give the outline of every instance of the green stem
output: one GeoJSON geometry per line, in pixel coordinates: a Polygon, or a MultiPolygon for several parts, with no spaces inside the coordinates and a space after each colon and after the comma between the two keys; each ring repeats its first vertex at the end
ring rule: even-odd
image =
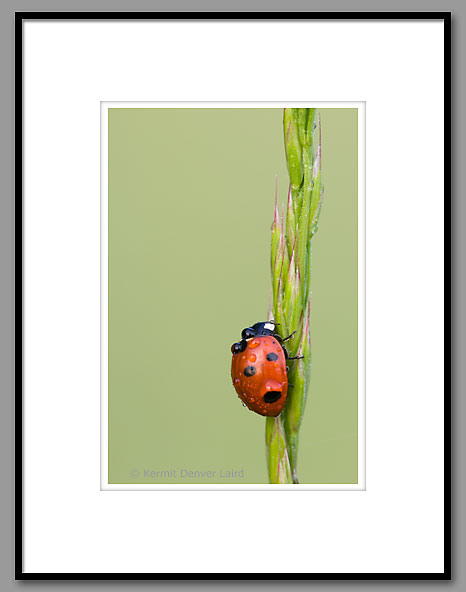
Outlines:
{"type": "Polygon", "coordinates": [[[269,478],[269,482],[273,484],[289,484],[293,483],[287,442],[282,417],[266,417],[266,440],[267,462],[269,478]]]}
{"type": "Polygon", "coordinates": [[[299,482],[297,472],[297,464],[298,442],[298,433],[296,432],[295,434],[291,434],[287,435],[287,438],[289,450],[290,466],[292,474],[293,483],[298,484],[299,482]]]}
{"type": "Polygon", "coordinates": [[[297,468],[299,432],[303,417],[310,381],[311,358],[310,329],[311,239],[315,235],[321,208],[323,191],[321,180],[321,145],[320,122],[315,109],[301,108],[284,109],[284,141],[290,184],[286,221],[279,217],[277,202],[272,230],[271,260],[273,295],[272,311],[274,320],[279,324],[278,333],[283,337],[296,330],[295,336],[286,344],[291,357],[302,355],[302,359],[289,363],[288,380],[294,387],[289,387],[285,407],[278,419],[268,417],[266,425],[266,435],[269,475],[270,483],[287,482],[298,483],[297,468]]]}

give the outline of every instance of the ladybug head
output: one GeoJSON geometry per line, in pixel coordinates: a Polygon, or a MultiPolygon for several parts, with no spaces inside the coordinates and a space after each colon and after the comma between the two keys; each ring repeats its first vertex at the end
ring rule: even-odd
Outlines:
{"type": "Polygon", "coordinates": [[[244,339],[239,342],[235,343],[231,346],[231,351],[233,354],[237,354],[242,352],[246,350],[247,344],[247,343],[244,339]]]}
{"type": "Polygon", "coordinates": [[[250,327],[243,329],[242,334],[241,333],[243,339],[249,339],[254,337],[270,335],[274,335],[274,330],[276,323],[273,321],[262,322],[256,323],[250,327]]]}

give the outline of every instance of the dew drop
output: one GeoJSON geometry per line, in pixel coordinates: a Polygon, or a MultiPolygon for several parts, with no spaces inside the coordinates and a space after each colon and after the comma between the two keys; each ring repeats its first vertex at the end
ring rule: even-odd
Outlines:
{"type": "Polygon", "coordinates": [[[249,362],[253,362],[252,363],[256,361],[256,359],[257,359],[255,354],[250,354],[248,358],[249,362]]]}

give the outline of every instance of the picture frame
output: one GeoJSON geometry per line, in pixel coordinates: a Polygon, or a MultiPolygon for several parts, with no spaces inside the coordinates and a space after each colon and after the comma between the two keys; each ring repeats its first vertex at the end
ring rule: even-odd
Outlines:
{"type": "MultiPolygon", "coordinates": [[[[92,498],[94,507],[99,507],[102,512],[121,512],[126,518],[130,518],[128,505],[123,510],[123,496],[139,495],[138,502],[145,506],[146,502],[141,499],[142,492],[104,492],[99,490],[99,477],[95,486],[96,469],[98,465],[98,456],[92,456],[92,446],[82,442],[83,450],[79,452],[74,438],[79,422],[88,422],[88,426],[96,427],[99,422],[99,404],[91,397],[87,401],[90,408],[84,411],[85,405],[74,405],[76,417],[69,417],[70,406],[63,409],[55,409],[55,424],[41,423],[50,429],[50,437],[40,437],[37,431],[40,407],[54,401],[31,399],[30,392],[43,393],[43,380],[50,377],[46,371],[51,368],[47,364],[42,372],[33,359],[41,360],[38,336],[42,325],[38,322],[44,309],[44,298],[37,291],[37,274],[40,273],[56,287],[55,273],[66,263],[59,255],[52,255],[59,250],[59,240],[64,254],[71,257],[75,266],[94,260],[96,253],[90,247],[81,260],[77,252],[67,246],[64,230],[59,225],[65,226],[72,236],[76,236],[76,226],[83,223],[87,227],[87,221],[72,206],[77,203],[78,195],[70,188],[68,195],[70,203],[62,204],[55,199],[46,203],[38,162],[38,139],[32,130],[31,121],[35,121],[45,104],[43,99],[30,112],[31,96],[23,94],[37,88],[38,76],[52,82],[56,75],[53,66],[48,73],[43,61],[32,62],[31,47],[39,48],[39,40],[48,38],[37,28],[34,30],[30,27],[28,32],[24,28],[25,23],[43,22],[43,13],[16,13],[16,27],[15,26],[16,76],[15,85],[16,100],[15,132],[17,141],[15,155],[15,193],[16,193],[16,255],[17,255],[16,294],[24,294],[25,308],[22,310],[18,307],[16,321],[16,335],[23,335],[23,339],[16,341],[16,389],[18,389],[15,402],[16,471],[15,470],[16,510],[15,509],[16,533],[16,579],[289,579],[291,576],[299,579],[451,579],[450,462],[451,461],[449,416],[450,417],[450,379],[448,373],[435,372],[434,385],[427,401],[432,405],[432,416],[426,411],[427,423],[431,422],[439,432],[443,432],[443,437],[438,439],[444,444],[442,453],[437,450],[432,462],[435,462],[437,481],[431,487],[434,492],[431,502],[435,508],[435,518],[432,519],[436,536],[430,541],[432,547],[435,547],[429,560],[435,565],[444,564],[442,569],[430,571],[420,549],[419,557],[411,558],[414,565],[426,565],[424,571],[410,565],[409,559],[400,554],[393,561],[396,565],[392,572],[389,561],[384,562],[372,556],[372,568],[361,569],[354,561],[349,567],[348,561],[340,557],[340,564],[330,569],[323,556],[319,558],[320,564],[329,568],[319,569],[319,565],[306,565],[305,554],[302,549],[295,550],[301,562],[296,571],[290,571],[289,566],[284,571],[270,571],[271,567],[260,562],[259,567],[245,560],[245,570],[232,573],[233,567],[221,567],[229,563],[215,554],[216,567],[208,571],[201,566],[199,572],[192,570],[193,564],[186,554],[180,557],[181,562],[185,562],[176,569],[173,567],[173,545],[180,540],[178,535],[171,530],[168,521],[159,515],[160,524],[165,548],[172,549],[169,562],[167,555],[161,565],[157,565],[157,570],[150,570],[150,554],[145,551],[138,557],[126,558],[130,567],[115,566],[114,571],[105,568],[110,564],[108,558],[94,558],[85,553],[83,558],[73,558],[73,553],[64,554],[54,547],[54,557],[59,564],[52,570],[50,563],[44,565],[44,558],[38,554],[39,533],[43,536],[43,518],[40,516],[40,508],[48,507],[45,494],[38,492],[37,486],[27,489],[34,481],[45,484],[40,458],[33,453],[34,441],[38,451],[48,450],[53,459],[55,454],[63,461],[64,457],[57,453],[52,440],[61,439],[65,449],[68,446],[76,466],[67,469],[61,464],[55,474],[61,475],[67,484],[66,492],[56,498],[55,503],[61,507],[57,507],[56,514],[47,516],[50,523],[54,525],[51,530],[71,536],[72,531],[60,530],[57,523],[68,505],[65,501],[68,494],[71,495],[69,484],[74,482],[67,479],[65,474],[77,470],[79,477],[74,486],[83,498],[92,498]],[[50,216],[55,211],[48,224],[43,216],[39,219],[49,234],[51,243],[40,243],[37,235],[33,230],[38,224],[40,209],[44,207],[50,216]],[[41,187],[36,193],[42,201],[39,209],[28,193],[36,182],[41,187]],[[51,254],[51,260],[39,260],[31,256],[36,248],[42,255],[44,252],[51,254]],[[444,398],[438,398],[439,377],[443,377],[444,398]],[[24,495],[28,510],[23,517],[22,495],[24,495]],[[83,459],[92,459],[91,470],[86,469],[83,459]],[[68,429],[60,425],[60,418],[67,418],[68,429]],[[88,566],[82,572],[75,568],[83,562],[88,566]],[[444,420],[441,423],[437,414],[441,407],[444,420]],[[92,473],[87,482],[85,478],[86,471],[92,473]],[[443,545],[437,538],[442,534],[444,538],[443,545]],[[70,440],[65,439],[67,431],[71,432],[70,440]],[[91,408],[96,415],[86,415],[91,408]],[[33,570],[28,567],[30,560],[35,567],[33,570]],[[30,291],[31,285],[36,286],[36,290],[30,291]],[[170,565],[170,569],[164,570],[165,565],[170,565]],[[23,255],[25,264],[21,270],[23,255]],[[27,110],[28,117],[22,120],[27,110]],[[76,218],[69,218],[72,213],[76,218]],[[443,553],[438,552],[441,546],[443,553]],[[443,467],[443,473],[438,472],[443,467]]],[[[201,17],[196,13],[176,14],[167,13],[47,13],[47,21],[55,24],[67,22],[71,27],[56,29],[56,37],[49,37],[38,55],[59,60],[52,44],[59,39],[65,49],[65,37],[71,33],[71,45],[67,46],[66,60],[79,72],[82,56],[74,54],[71,50],[73,37],[82,22],[105,23],[105,35],[110,30],[112,24],[117,24],[119,29],[123,33],[125,23],[141,23],[141,27],[156,22],[160,24],[170,23],[180,31],[178,34],[182,38],[182,44],[189,44],[182,36],[188,32],[190,26],[204,22],[214,26],[209,28],[212,40],[219,40],[220,33],[225,33],[226,29],[216,30],[216,24],[222,23],[231,27],[242,22],[263,32],[267,24],[273,24],[278,33],[280,23],[295,23],[302,29],[307,23],[322,23],[321,27],[338,27],[338,34],[345,23],[356,21],[369,25],[371,23],[385,24],[389,28],[389,23],[403,22],[408,24],[419,23],[419,30],[422,30],[422,24],[441,23],[433,38],[443,47],[443,54],[434,65],[444,77],[439,81],[444,108],[440,110],[438,125],[444,126],[443,134],[437,134],[436,141],[445,143],[438,156],[440,161],[443,154],[447,170],[443,176],[443,168],[439,166],[439,179],[435,180],[437,190],[443,190],[444,198],[441,202],[437,202],[441,215],[436,214],[436,219],[445,220],[438,230],[444,238],[440,251],[443,254],[439,260],[444,264],[444,275],[438,281],[440,288],[435,291],[435,296],[424,296],[433,303],[442,304],[442,295],[446,301],[444,308],[435,311],[433,323],[439,343],[435,347],[444,353],[444,359],[447,365],[450,358],[449,302],[449,270],[451,260],[449,241],[450,241],[450,182],[447,165],[450,163],[450,76],[451,13],[294,13],[292,17],[289,14],[273,13],[273,14],[240,13],[226,14],[203,13],[201,17]],[[441,347],[442,338],[446,341],[441,347]]],[[[377,490],[374,466],[372,463],[372,475],[374,480],[371,486],[371,465],[368,466],[368,489],[364,492],[353,492],[354,495],[367,494],[364,501],[346,501],[340,509],[342,517],[347,517],[349,508],[362,514],[372,492],[377,490]]],[[[93,339],[83,338],[93,356],[84,355],[84,372],[91,383],[99,375],[99,346],[93,339]]],[[[71,325],[68,334],[69,339],[77,328],[66,312],[65,301],[56,300],[54,316],[48,318],[52,334],[57,334],[56,325],[65,322],[71,325]]],[[[375,113],[380,109],[380,98],[353,97],[365,101],[368,109],[367,131],[371,130],[371,140],[378,125],[385,134],[388,127],[381,125],[381,119],[370,119],[371,100],[375,113]]],[[[419,279],[409,286],[417,286],[421,293],[421,287],[425,287],[426,255],[414,249],[409,249],[409,240],[404,246],[409,255],[418,257],[419,279]]],[[[115,527],[107,516],[107,522],[100,524],[91,521],[90,515],[83,513],[81,518],[87,520],[94,530],[94,536],[106,535],[115,527]]],[[[202,506],[198,505],[194,492],[177,492],[191,497],[184,500],[190,511],[183,516],[192,519],[202,506]]],[[[211,529],[210,543],[221,535],[224,543],[230,539],[226,531],[236,526],[227,520],[229,527],[224,532],[212,526],[211,518],[208,520],[207,532],[211,529]]],[[[420,479],[416,481],[403,464],[399,472],[411,487],[418,488],[424,476],[413,471],[420,479]]],[[[417,53],[411,58],[418,69],[416,72],[421,86],[425,76],[425,64],[417,53]]],[[[100,174],[100,155],[94,149],[92,173],[89,175],[94,182],[100,174]]],[[[210,509],[214,516],[218,511],[221,518],[226,496],[234,503],[233,496],[239,494],[235,492],[219,492],[225,499],[219,501],[219,508],[210,509]]],[[[257,538],[260,527],[265,527],[261,521],[246,532],[236,534],[240,541],[243,536],[257,538]]],[[[89,202],[90,208],[86,215],[91,213],[95,224],[100,216],[100,206],[89,202]]],[[[181,97],[175,95],[181,91],[178,88],[171,93],[171,89],[165,90],[164,96],[167,101],[181,100],[181,97]]],[[[323,101],[341,100],[341,96],[332,98],[329,95],[332,91],[331,85],[323,92],[323,96],[315,100],[323,101]]],[[[412,231],[421,245],[427,238],[415,223],[412,231]]],[[[387,233],[388,226],[372,229],[367,238],[375,245],[374,232],[387,233]]],[[[419,213],[415,207],[409,208],[407,204],[405,215],[409,222],[419,213]]],[[[63,387],[72,398],[78,396],[70,382],[63,381],[63,387]]],[[[82,276],[95,283],[98,266],[96,263],[89,275],[87,271],[82,276]]],[[[414,417],[415,405],[418,404],[416,396],[409,404],[406,417],[414,417]]],[[[95,303],[86,310],[91,319],[89,322],[95,323],[97,320],[95,303]]],[[[409,95],[405,97],[407,108],[414,115],[415,101],[409,95]]],[[[400,505],[409,497],[409,485],[405,485],[405,498],[393,492],[400,505]]],[[[57,121],[66,114],[66,105],[57,104],[57,121]]],[[[101,96],[99,101],[124,100],[130,97],[120,95],[115,97],[101,96]]],[[[426,435],[418,425],[411,428],[422,442],[426,435]]],[[[52,390],[58,388],[58,382],[65,377],[59,375],[52,379],[52,390]]],[[[367,166],[367,172],[373,172],[370,166],[378,166],[374,156],[367,166]]],[[[108,74],[109,79],[117,76],[114,62],[108,74]]],[[[76,368],[79,357],[74,362],[69,361],[65,365],[67,369],[76,368]]],[[[91,123],[99,126],[100,107],[91,123]]],[[[399,373],[400,379],[410,383],[412,376],[399,373]]],[[[401,458],[403,447],[395,448],[394,453],[397,459],[401,458]]],[[[398,427],[402,433],[405,426],[403,417],[399,418],[398,427]]],[[[395,253],[396,263],[403,267],[400,252],[395,253]]],[[[370,431],[367,445],[369,448],[371,433],[373,441],[376,422],[370,431]]],[[[389,485],[389,476],[378,475],[381,484],[387,478],[386,487],[389,485]]],[[[379,385],[379,392],[372,383],[372,393],[384,392],[383,385],[379,385]]],[[[56,488],[59,477],[54,477],[54,472],[49,475],[56,488]]],[[[168,495],[174,496],[173,492],[164,492],[164,503],[168,503],[168,495]]],[[[404,533],[408,538],[417,536],[409,529],[404,533]]],[[[416,171],[424,170],[419,163],[412,164],[416,171]]],[[[373,264],[368,266],[368,278],[374,272],[373,264]]],[[[258,50],[258,55],[265,65],[266,56],[258,50]]],[[[87,82],[92,87],[96,71],[87,82]]],[[[423,213],[426,221],[432,219],[432,214],[423,213]]],[[[369,364],[374,364],[373,354],[369,352],[369,364]]],[[[330,63],[338,64],[338,60],[330,55],[330,63]]],[[[85,286],[83,290],[84,299],[90,295],[85,286]]],[[[123,541],[122,547],[129,546],[129,537],[123,541]]],[[[381,294],[380,286],[373,288],[375,294],[381,294]]],[[[289,492],[271,493],[271,495],[290,495],[289,492]]],[[[163,492],[145,492],[153,497],[163,492]]],[[[411,328],[406,328],[406,334],[412,337],[411,328]]],[[[118,93],[126,87],[117,84],[118,93]]],[[[406,282],[405,268],[400,275],[406,282]]],[[[293,525],[292,529],[295,534],[300,529],[293,525]]],[[[209,536],[203,544],[209,548],[209,536]]],[[[183,529],[184,534],[190,541],[189,533],[183,529]]],[[[411,455],[417,448],[411,444],[411,455]]],[[[343,50],[344,36],[339,41],[343,50]]],[[[65,281],[70,281],[70,276],[65,273],[65,281]]],[[[367,399],[372,405],[377,398],[367,399]]],[[[400,223],[406,233],[407,224],[400,223]]],[[[391,329],[381,322],[389,334],[391,329]]],[[[52,350],[56,356],[58,352],[55,345],[52,350]]],[[[369,152],[372,146],[367,142],[366,147],[369,152]]],[[[311,100],[307,98],[297,97],[296,100],[311,100]]],[[[136,527],[136,532],[141,533],[141,526],[136,527]]],[[[420,315],[419,311],[413,311],[413,316],[420,315]]],[[[372,319],[382,318],[374,313],[372,319]]],[[[374,41],[374,33],[367,34],[374,41]]],[[[406,73],[400,76],[406,82],[406,73]]],[[[208,98],[217,101],[218,97],[213,96],[208,98]]],[[[234,102],[239,100],[237,96],[231,98],[234,102]]],[[[423,344],[416,342],[421,351],[423,344]]],[[[285,553],[289,563],[291,555],[285,553]]],[[[128,74],[128,64],[123,69],[128,74]]],[[[406,169],[406,162],[399,166],[406,169]]],[[[368,195],[375,195],[369,188],[368,195]]],[[[75,313],[82,320],[82,313],[75,313]]],[[[328,537],[327,544],[330,544],[332,537],[328,537]]],[[[400,58],[394,55],[394,63],[400,58]]],[[[410,130],[402,130],[407,136],[410,130]]],[[[65,340],[70,348],[71,340],[65,340]]],[[[383,220],[375,215],[372,219],[383,220]]],[[[307,492],[314,495],[322,492],[307,492]]],[[[421,461],[422,468],[427,459],[421,461]]],[[[78,170],[75,164],[71,170],[78,170]]],[[[382,50],[378,48],[382,60],[382,50]]],[[[286,97],[290,102],[294,97],[286,97]]],[[[419,361],[413,363],[418,368],[419,361]]],[[[148,520],[153,527],[155,522],[148,520]]],[[[83,536],[75,522],[74,525],[83,536]]],[[[394,110],[399,115],[399,108],[394,110]]],[[[95,39],[102,38],[96,34],[95,39]]],[[[147,88],[138,91],[146,92],[147,88]]],[[[57,171],[57,176],[60,177],[60,171],[57,171]]],[[[211,503],[205,498],[208,506],[211,503]]],[[[393,72],[387,72],[393,77],[393,72]]],[[[52,490],[47,491],[52,496],[52,490]]],[[[415,499],[412,496],[409,503],[415,499]]],[[[376,427],[382,429],[381,424],[376,427]]]]}

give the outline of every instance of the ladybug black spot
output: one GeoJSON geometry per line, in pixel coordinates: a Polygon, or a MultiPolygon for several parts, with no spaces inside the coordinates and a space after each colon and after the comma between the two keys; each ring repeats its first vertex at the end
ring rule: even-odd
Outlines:
{"type": "Polygon", "coordinates": [[[265,394],[263,398],[265,402],[270,404],[275,402],[279,400],[283,394],[279,391],[270,391],[265,394]]]}
{"type": "Polygon", "coordinates": [[[269,352],[266,357],[268,361],[276,361],[278,359],[278,355],[272,352],[269,352]]]}
{"type": "Polygon", "coordinates": [[[255,366],[254,366],[250,365],[252,366],[247,366],[244,370],[244,375],[248,377],[250,377],[256,374],[256,370],[255,366]]]}

